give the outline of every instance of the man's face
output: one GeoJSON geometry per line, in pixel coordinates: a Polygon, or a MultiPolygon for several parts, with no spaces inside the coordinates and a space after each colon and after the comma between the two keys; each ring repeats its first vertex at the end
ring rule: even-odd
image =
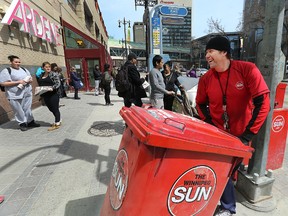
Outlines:
{"type": "Polygon", "coordinates": [[[163,65],[164,63],[162,58],[161,60],[158,64],[158,62],[156,62],[156,68],[159,70],[163,68],[163,65]]]}
{"type": "Polygon", "coordinates": [[[206,60],[208,63],[210,67],[210,68],[214,68],[218,66],[221,66],[224,60],[228,59],[227,58],[226,56],[227,52],[223,51],[221,51],[213,49],[209,49],[207,50],[206,51],[206,60]]]}
{"type": "Polygon", "coordinates": [[[134,59],[132,59],[132,64],[136,65],[137,63],[137,59],[132,58],[134,59]]]}

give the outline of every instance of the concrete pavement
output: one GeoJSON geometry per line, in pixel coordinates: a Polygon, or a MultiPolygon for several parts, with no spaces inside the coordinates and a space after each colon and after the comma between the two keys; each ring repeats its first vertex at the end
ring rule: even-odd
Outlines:
{"type": "MultiPolygon", "coordinates": [[[[117,96],[116,92],[112,89],[111,101],[115,106],[104,106],[104,95],[95,96],[91,93],[80,93],[81,100],[73,100],[70,92],[70,98],[61,99],[61,103],[66,105],[60,108],[63,121],[61,128],[50,132],[46,131],[54,119],[47,107],[39,107],[33,111],[34,117],[41,127],[31,129],[25,132],[20,131],[14,120],[0,126],[0,195],[5,195],[5,200],[0,206],[0,216],[79,216],[98,216],[103,201],[115,158],[122,135],[124,123],[118,112],[123,104],[122,99],[117,96]]],[[[241,204],[241,195],[237,199],[237,216],[264,216],[269,215],[282,216],[287,215],[288,207],[288,163],[286,148],[286,158],[283,168],[274,171],[275,181],[273,188],[273,194],[277,202],[277,208],[271,212],[257,212],[249,209],[241,204]]]]}

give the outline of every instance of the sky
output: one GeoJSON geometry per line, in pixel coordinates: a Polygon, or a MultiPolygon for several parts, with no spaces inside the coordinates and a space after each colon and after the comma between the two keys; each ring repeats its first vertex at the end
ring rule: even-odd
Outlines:
{"type": "MultiPolygon", "coordinates": [[[[228,32],[237,31],[237,25],[241,20],[244,2],[244,0],[193,0],[192,15],[192,37],[198,38],[207,34],[208,32],[208,26],[207,22],[211,17],[215,20],[219,20],[225,31],[228,32]]],[[[132,28],[134,22],[143,22],[143,13],[144,7],[137,7],[135,10],[135,0],[98,0],[99,5],[101,10],[105,25],[108,32],[108,35],[120,40],[124,37],[124,33],[123,24],[120,29],[118,26],[118,20],[123,20],[124,18],[131,21],[131,41],[133,38],[132,28]]]]}

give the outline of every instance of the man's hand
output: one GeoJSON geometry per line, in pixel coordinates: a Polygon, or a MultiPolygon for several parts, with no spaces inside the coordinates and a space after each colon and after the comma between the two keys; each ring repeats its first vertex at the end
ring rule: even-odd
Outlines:
{"type": "Polygon", "coordinates": [[[175,92],[173,91],[168,91],[168,95],[170,95],[174,96],[175,94],[175,92]]]}

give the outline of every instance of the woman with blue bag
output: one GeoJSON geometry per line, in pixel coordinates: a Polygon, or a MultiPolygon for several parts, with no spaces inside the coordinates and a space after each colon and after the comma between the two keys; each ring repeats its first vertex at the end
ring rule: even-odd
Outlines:
{"type": "Polygon", "coordinates": [[[76,70],[76,68],[75,67],[71,67],[70,74],[71,85],[73,86],[74,90],[74,99],[81,99],[78,97],[78,93],[79,89],[81,89],[83,86],[83,84],[81,80],[78,76],[76,70]]]}

